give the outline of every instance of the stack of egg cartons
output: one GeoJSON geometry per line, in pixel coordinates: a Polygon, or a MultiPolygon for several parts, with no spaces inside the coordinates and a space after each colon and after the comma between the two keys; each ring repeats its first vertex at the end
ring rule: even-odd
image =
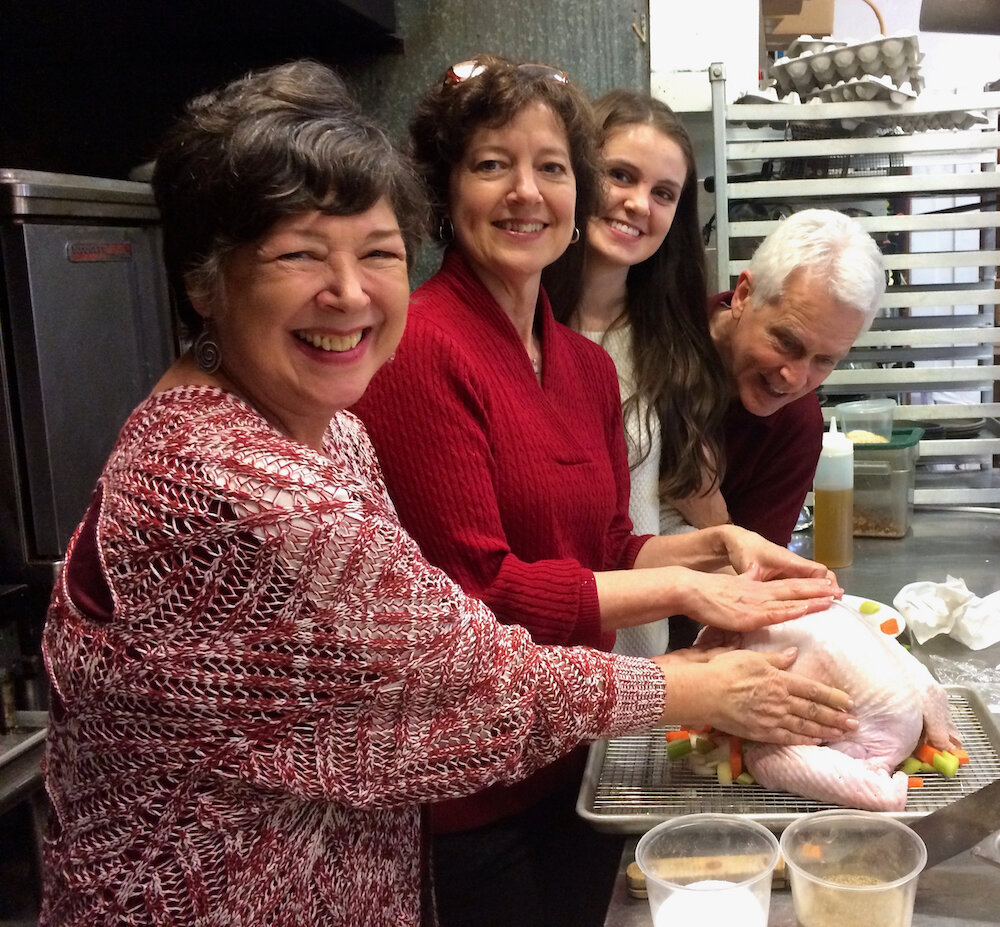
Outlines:
{"type": "Polygon", "coordinates": [[[861,42],[825,40],[802,36],[790,45],[786,56],[776,60],[770,72],[779,98],[795,93],[801,102],[815,101],[834,102],[861,100],[886,100],[897,104],[915,98],[924,87],[919,65],[922,58],[916,34],[897,34],[861,42]]]}

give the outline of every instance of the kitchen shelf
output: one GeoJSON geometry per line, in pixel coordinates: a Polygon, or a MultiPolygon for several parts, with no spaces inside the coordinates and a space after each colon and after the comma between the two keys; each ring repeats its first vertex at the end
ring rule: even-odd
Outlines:
{"type": "Polygon", "coordinates": [[[769,103],[726,103],[724,65],[712,64],[709,69],[712,92],[718,292],[731,289],[759,241],[775,227],[782,216],[807,207],[837,208],[855,217],[882,247],[889,282],[876,321],[821,387],[827,421],[836,402],[861,396],[891,396],[899,401],[894,416],[900,421],[982,423],[961,437],[922,439],[913,503],[1000,505],[1000,291],[996,284],[1000,260],[1000,172],[998,168],[1000,91],[943,96],[926,93],[909,102],[769,103]]]}

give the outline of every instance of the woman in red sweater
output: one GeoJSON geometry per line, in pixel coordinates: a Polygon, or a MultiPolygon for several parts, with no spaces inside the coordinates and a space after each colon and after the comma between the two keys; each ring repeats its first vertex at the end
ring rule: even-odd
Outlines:
{"type": "MultiPolygon", "coordinates": [[[[827,570],[731,525],[674,537],[634,536],[628,513],[629,479],[615,367],[603,348],[556,323],[540,283],[541,271],[574,243],[602,194],[593,120],[588,101],[557,68],[484,56],[453,66],[422,100],[411,128],[415,154],[431,190],[439,238],[448,244],[441,270],[413,295],[407,327],[394,361],[380,371],[356,409],[370,430],[396,510],[427,556],[507,622],[525,626],[538,643],[611,647],[616,629],[682,612],[722,628],[755,627],[826,608],[840,589],[827,570]]],[[[462,801],[434,807],[436,884],[444,927],[468,924],[600,924],[618,848],[594,871],[599,849],[571,812],[582,761],[578,753],[513,787],[494,787],[462,801]]],[[[704,663],[678,655],[668,666],[668,694],[694,693],[700,714],[721,728],[762,740],[806,740],[835,735],[847,721],[838,697],[809,699],[807,681],[783,670],[794,657],[737,652],[704,663]],[[761,713],[750,693],[762,688],[781,693],[776,712],[761,713]]]]}
{"type": "Polygon", "coordinates": [[[664,677],[656,663],[582,648],[539,647],[522,628],[498,623],[488,609],[428,562],[399,523],[362,424],[346,411],[398,345],[409,301],[407,261],[427,219],[421,183],[381,130],[359,113],[339,79],[317,63],[299,62],[259,72],[192,102],[161,148],[154,177],[168,266],[183,320],[195,341],[127,420],[70,545],[47,618],[43,642],[53,693],[44,778],[52,801],[41,924],[47,927],[159,927],[200,924],[281,927],[414,927],[433,924],[420,804],[515,780],[587,740],[698,714],[698,703],[675,686],[666,711],[664,677]]]}

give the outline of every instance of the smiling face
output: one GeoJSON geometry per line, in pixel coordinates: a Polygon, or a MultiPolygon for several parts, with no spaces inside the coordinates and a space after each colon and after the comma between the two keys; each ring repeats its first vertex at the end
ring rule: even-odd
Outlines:
{"type": "Polygon", "coordinates": [[[846,355],[861,331],[863,313],[833,299],[825,282],[805,273],[793,273],[786,282],[782,296],[771,303],[757,305],[753,298],[750,274],[743,271],[732,299],[732,320],[725,343],[719,346],[737,386],[740,401],[748,411],[759,416],[767,416],[818,387],[846,355]]]}
{"type": "Polygon", "coordinates": [[[332,415],[358,401],[374,374],[397,347],[404,328],[409,294],[405,247],[392,207],[383,198],[363,214],[333,217],[315,211],[279,220],[259,243],[237,247],[224,266],[221,296],[215,300],[196,299],[195,304],[202,314],[211,317],[211,329],[223,357],[218,379],[251,402],[273,425],[294,438],[317,448],[332,415]]]}
{"type": "Polygon", "coordinates": [[[507,289],[536,286],[542,270],[567,248],[574,230],[576,188],[566,133],[560,121],[546,105],[537,103],[525,107],[500,128],[480,128],[472,134],[463,158],[451,172],[449,209],[457,245],[487,287],[507,289]]]}
{"type": "Polygon", "coordinates": [[[650,125],[636,124],[615,129],[607,138],[602,151],[607,167],[608,180],[602,211],[588,223],[589,260],[599,262],[625,268],[644,261],[657,251],[670,229],[687,175],[688,168],[683,152],[677,143],[650,125]]]}

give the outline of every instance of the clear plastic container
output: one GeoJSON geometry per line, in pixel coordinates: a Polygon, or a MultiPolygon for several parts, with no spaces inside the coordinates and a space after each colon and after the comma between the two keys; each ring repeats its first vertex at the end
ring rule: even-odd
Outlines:
{"type": "Polygon", "coordinates": [[[640,838],[636,850],[636,861],[645,876],[647,893],[654,927],[674,927],[683,923],[730,924],[745,927],[766,927],[770,903],[772,873],[778,860],[778,841],[770,831],[757,822],[735,815],[707,813],[680,816],[659,824],[640,838]]]}
{"type": "Polygon", "coordinates": [[[889,442],[892,436],[894,408],[898,405],[894,399],[880,398],[854,401],[836,405],[835,410],[842,431],[855,443],[866,443],[889,442]]]}
{"type": "Polygon", "coordinates": [[[843,809],[837,809],[804,815],[791,823],[781,835],[780,847],[789,878],[797,922],[802,927],[856,927],[865,923],[882,927],[910,927],[918,878],[926,863],[927,851],[920,837],[906,825],[882,813],[843,809]]]}
{"type": "Polygon", "coordinates": [[[900,538],[907,534],[912,516],[916,461],[919,455],[919,443],[923,435],[922,428],[893,429],[891,440],[887,443],[854,444],[854,479],[853,536],[900,538]]]}

